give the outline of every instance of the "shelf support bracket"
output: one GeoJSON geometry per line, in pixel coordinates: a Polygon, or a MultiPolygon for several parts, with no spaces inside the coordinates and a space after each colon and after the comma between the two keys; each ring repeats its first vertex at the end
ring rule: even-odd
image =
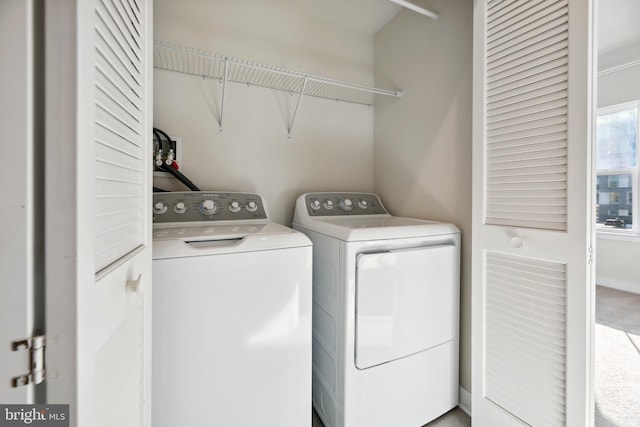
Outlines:
{"type": "Polygon", "coordinates": [[[291,139],[291,134],[296,117],[300,104],[302,98],[304,94],[308,80],[308,77],[305,77],[304,79],[302,88],[299,94],[295,109],[293,115],[288,131],[288,139],[291,139]]]}
{"type": "Polygon", "coordinates": [[[224,64],[224,69],[223,84],[222,91],[221,106],[220,113],[219,132],[223,132],[223,123],[224,105],[226,88],[228,77],[228,62],[225,57],[224,64]]]}

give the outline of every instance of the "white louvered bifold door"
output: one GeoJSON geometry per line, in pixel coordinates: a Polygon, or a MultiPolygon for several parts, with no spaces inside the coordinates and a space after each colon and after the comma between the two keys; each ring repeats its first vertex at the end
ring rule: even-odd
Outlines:
{"type": "Polygon", "coordinates": [[[121,259],[143,244],[144,220],[144,157],[143,96],[143,47],[141,41],[142,27],[140,7],[135,1],[106,0],[96,2],[96,26],[95,133],[96,261],[96,272],[121,259]]]}
{"type": "Polygon", "coordinates": [[[528,425],[541,427],[590,425],[591,413],[590,343],[593,287],[591,282],[590,249],[593,240],[591,194],[591,53],[591,1],[571,2],[567,0],[476,0],[474,4],[474,118],[473,307],[472,404],[474,425],[491,427],[495,426],[528,425]]]}
{"type": "Polygon", "coordinates": [[[151,250],[152,126],[152,0],[52,0],[45,2],[46,54],[46,246],[46,297],[47,370],[56,376],[46,386],[47,402],[70,403],[70,427],[150,427],[151,250]]]}
{"type": "Polygon", "coordinates": [[[568,34],[568,1],[489,1],[487,31],[486,64],[486,112],[487,162],[486,223],[534,228],[566,230],[567,160],[568,34]]]}

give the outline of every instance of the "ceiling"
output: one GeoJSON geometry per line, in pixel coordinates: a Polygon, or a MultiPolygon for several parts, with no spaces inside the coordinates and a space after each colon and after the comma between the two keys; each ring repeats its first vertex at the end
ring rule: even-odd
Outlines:
{"type": "MultiPolygon", "coordinates": [[[[387,0],[294,0],[298,7],[302,6],[305,12],[317,18],[348,28],[372,35],[382,28],[403,8],[387,0]]],[[[598,49],[600,53],[605,53],[635,45],[640,45],[640,0],[598,0],[598,49]]]]}
{"type": "Polygon", "coordinates": [[[310,15],[328,22],[347,28],[353,29],[370,35],[374,34],[383,27],[403,8],[395,4],[388,0],[295,0],[295,2],[300,8],[302,2],[302,9],[310,15]]]}
{"type": "Polygon", "coordinates": [[[636,44],[640,43],[640,0],[600,0],[598,6],[598,45],[599,51],[607,51],[625,46],[631,44],[636,44]]]}

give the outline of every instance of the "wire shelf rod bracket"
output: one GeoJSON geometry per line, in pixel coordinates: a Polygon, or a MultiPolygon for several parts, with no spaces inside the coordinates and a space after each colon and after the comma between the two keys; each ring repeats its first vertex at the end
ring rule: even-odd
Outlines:
{"type": "Polygon", "coordinates": [[[225,59],[224,64],[224,73],[222,82],[223,86],[222,87],[221,104],[220,115],[219,128],[219,132],[223,132],[223,120],[224,108],[226,88],[227,83],[228,79],[228,63],[225,59]]]}
{"type": "Polygon", "coordinates": [[[298,99],[295,107],[290,125],[288,131],[288,139],[291,139],[291,134],[296,117],[301,101],[303,94],[304,96],[305,89],[307,85],[308,79],[309,78],[305,77],[303,83],[302,88],[298,96],[298,99]]]}

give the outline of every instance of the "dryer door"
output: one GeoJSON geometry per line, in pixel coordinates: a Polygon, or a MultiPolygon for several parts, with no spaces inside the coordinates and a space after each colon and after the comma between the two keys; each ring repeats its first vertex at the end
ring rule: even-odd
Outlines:
{"type": "Polygon", "coordinates": [[[458,251],[455,245],[444,245],[362,254],[357,257],[355,359],[357,369],[364,369],[417,353],[451,340],[454,336],[454,328],[457,323],[456,312],[458,289],[458,251]]]}

